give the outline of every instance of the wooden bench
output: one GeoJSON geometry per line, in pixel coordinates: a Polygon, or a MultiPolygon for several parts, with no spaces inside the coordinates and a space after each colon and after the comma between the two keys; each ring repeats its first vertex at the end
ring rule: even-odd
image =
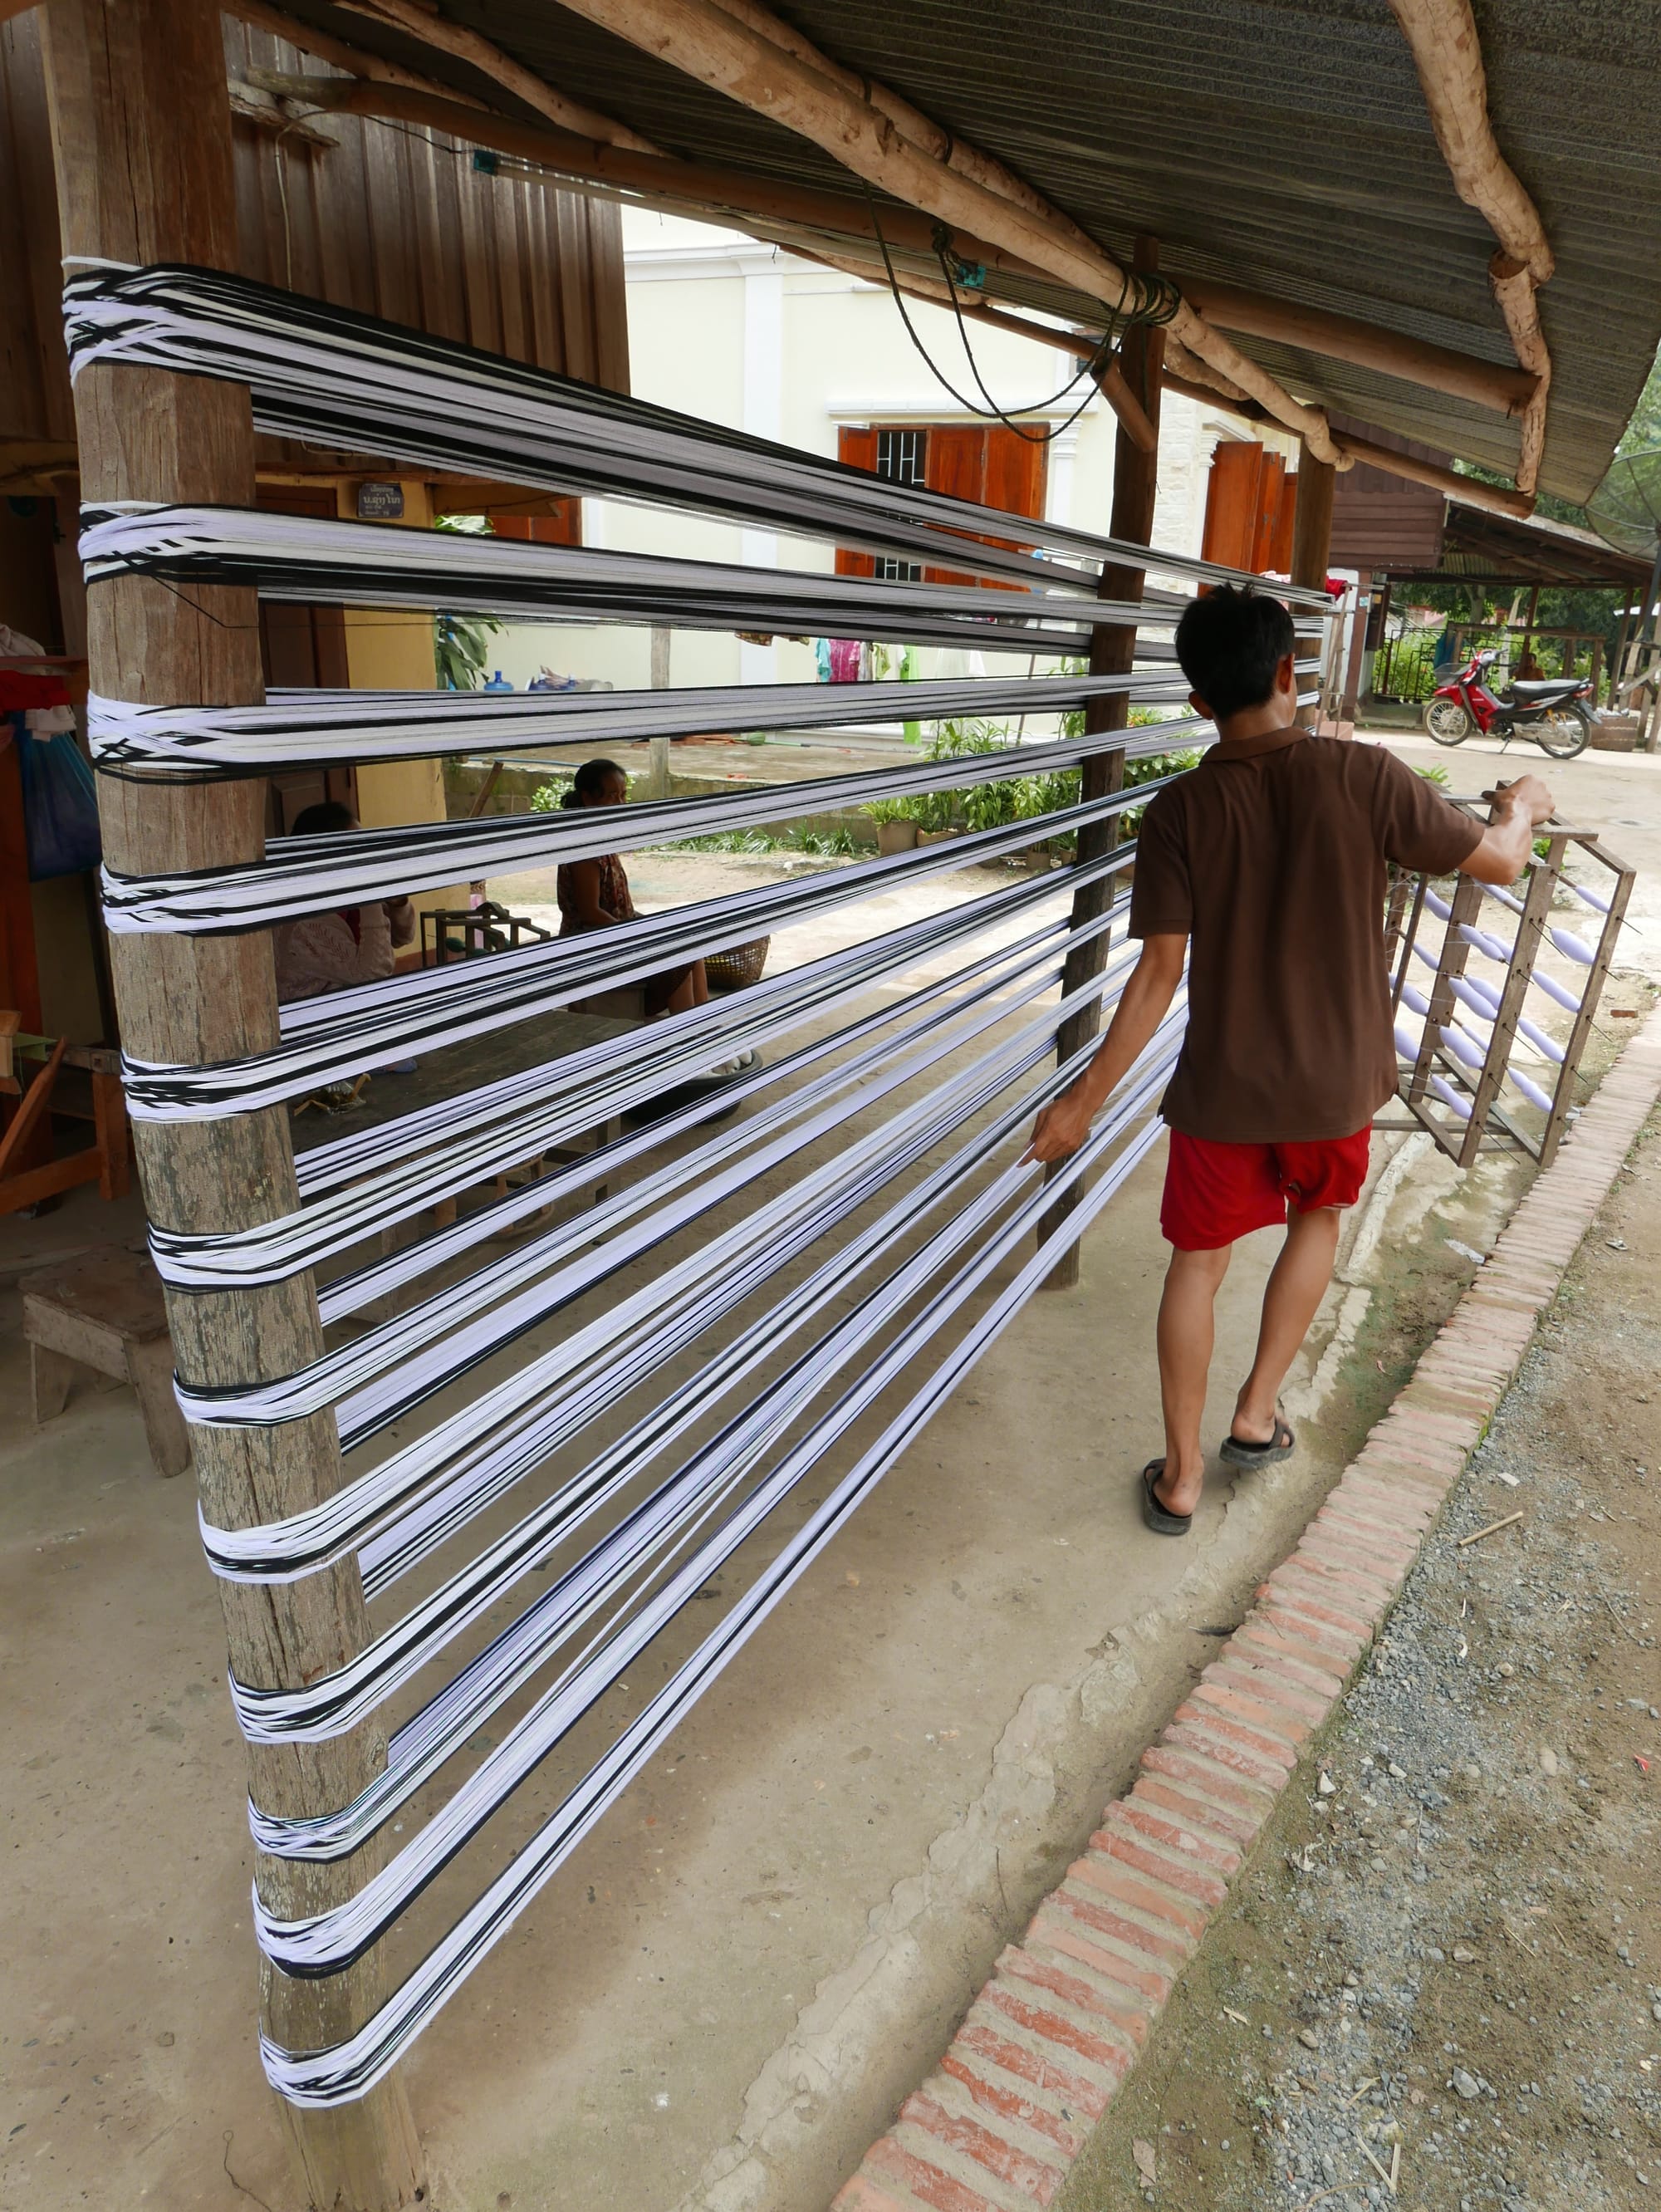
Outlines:
{"type": "Polygon", "coordinates": [[[45,1267],[21,1278],[24,1338],[30,1344],[33,1420],[38,1428],[61,1413],[79,1370],[90,1370],[101,1389],[130,1382],[136,1394],[154,1466],[164,1477],[182,1474],[191,1461],[189,1431],[174,1395],[173,1356],[161,1282],[147,1257],[113,1246],[57,1267],[45,1267]]]}

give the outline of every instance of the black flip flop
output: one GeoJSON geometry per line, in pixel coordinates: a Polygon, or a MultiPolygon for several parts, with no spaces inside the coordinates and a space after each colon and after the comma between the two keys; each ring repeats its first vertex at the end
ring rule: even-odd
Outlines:
{"type": "Polygon", "coordinates": [[[1277,1406],[1276,1412],[1274,1431],[1270,1438],[1259,1443],[1236,1437],[1231,1431],[1220,1447],[1220,1457],[1225,1462],[1241,1468],[1261,1467],[1288,1457],[1295,1447],[1296,1437],[1277,1406]]]}
{"type": "Polygon", "coordinates": [[[1180,1537],[1189,1534],[1193,1515],[1179,1515],[1172,1512],[1158,1499],[1155,1486],[1167,1463],[1162,1458],[1148,1463],[1142,1472],[1143,1512],[1145,1523],[1153,1533],[1169,1537],[1180,1537]]]}

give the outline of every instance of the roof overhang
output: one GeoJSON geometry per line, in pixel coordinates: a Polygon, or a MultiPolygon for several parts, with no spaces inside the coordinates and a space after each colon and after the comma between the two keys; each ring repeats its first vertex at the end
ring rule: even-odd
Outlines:
{"type": "MultiPolygon", "coordinates": [[[[1212,318],[1246,356],[1300,399],[1512,475],[1519,464],[1518,416],[1328,349],[1343,323],[1516,376],[1518,361],[1488,276],[1495,234],[1454,188],[1407,42],[1385,5],[1222,0],[1201,15],[1182,0],[1127,0],[1112,9],[1035,0],[1013,10],[997,0],[793,0],[785,29],[860,78],[879,81],[1011,170],[1121,262],[1138,234],[1158,238],[1164,271],[1218,295],[1232,287],[1284,312],[1278,336],[1212,318]]],[[[1661,166],[1653,159],[1661,104],[1646,10],[1585,11],[1572,0],[1486,0],[1479,14],[1488,110],[1498,144],[1540,212],[1556,267],[1537,296],[1553,369],[1540,487],[1583,502],[1603,475],[1661,340],[1661,166]]],[[[865,186],[810,138],[554,0],[447,0],[427,19],[488,45],[538,83],[623,124],[635,143],[785,191],[838,195],[862,214],[900,202],[865,186]]],[[[534,112],[496,74],[359,8],[293,0],[291,15],[507,114],[534,112]]],[[[1100,327],[1100,301],[1008,258],[987,263],[978,289],[986,300],[1100,327]]],[[[897,258],[927,270],[927,246],[897,258]]]]}
{"type": "Polygon", "coordinates": [[[1392,568],[1385,571],[1396,581],[1459,580],[1499,584],[1533,583],[1621,589],[1643,586],[1648,577],[1649,562],[1610,546],[1593,532],[1537,515],[1526,519],[1510,517],[1455,500],[1448,501],[1441,558],[1436,568],[1392,568]]]}

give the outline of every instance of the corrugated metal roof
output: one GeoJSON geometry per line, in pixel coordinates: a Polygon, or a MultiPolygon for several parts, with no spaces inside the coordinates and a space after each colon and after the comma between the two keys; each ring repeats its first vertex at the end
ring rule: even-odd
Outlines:
{"type": "MultiPolygon", "coordinates": [[[[944,125],[999,157],[1120,254],[1138,230],[1158,235],[1169,273],[1219,278],[1510,365],[1513,358],[1485,273],[1495,242],[1481,216],[1458,201],[1434,140],[1411,57],[1384,0],[794,0],[780,12],[835,59],[889,83],[944,125]]],[[[1540,208],[1558,270],[1539,297],[1555,369],[1542,486],[1577,501],[1591,495],[1634,404],[1661,335],[1661,80],[1654,8],[1622,0],[1475,0],[1498,142],[1540,208]]],[[[546,0],[444,0],[444,13],[479,30],[558,88],[621,118],[668,151],[846,191],[849,174],[815,148],[546,0]]],[[[1497,415],[1380,374],[1255,338],[1239,343],[1296,392],[1353,416],[1510,472],[1516,462],[1516,427],[1497,415]]],[[[466,68],[320,0],[295,0],[294,12],[463,87],[485,89],[466,68]]],[[[1081,313],[1086,305],[1063,289],[997,283],[998,296],[1081,313]]]]}
{"type": "Polygon", "coordinates": [[[1525,519],[1508,517],[1451,500],[1447,505],[1445,547],[1438,574],[1505,577],[1632,588],[1646,582],[1650,566],[1646,559],[1617,550],[1592,533],[1541,515],[1525,519]]]}

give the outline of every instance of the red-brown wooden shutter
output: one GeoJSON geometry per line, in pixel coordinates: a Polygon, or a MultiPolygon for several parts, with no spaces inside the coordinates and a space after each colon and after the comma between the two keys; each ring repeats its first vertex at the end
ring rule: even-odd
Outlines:
{"type": "Polygon", "coordinates": [[[1029,519],[1040,518],[1043,513],[1048,443],[1001,425],[988,429],[985,503],[1029,519]]]}
{"type": "Polygon", "coordinates": [[[1282,565],[1274,557],[1286,471],[1284,460],[1279,454],[1264,453],[1258,479],[1257,515],[1249,566],[1260,574],[1282,565]]]}
{"type": "Polygon", "coordinates": [[[555,501],[552,513],[534,514],[494,511],[489,514],[493,530],[497,536],[538,544],[577,545],[581,544],[581,500],[573,498],[555,501]]]}
{"type": "Polygon", "coordinates": [[[1264,454],[1261,443],[1232,440],[1221,442],[1214,451],[1209,478],[1201,557],[1236,568],[1251,568],[1257,532],[1259,478],[1264,454]]]}
{"type": "MultiPolygon", "coordinates": [[[[841,463],[874,473],[877,459],[877,430],[873,427],[843,426],[839,429],[838,458],[841,463]]],[[[834,565],[837,574],[869,577],[874,574],[875,561],[870,553],[838,547],[834,565]]]]}
{"type": "MultiPolygon", "coordinates": [[[[978,504],[985,501],[987,434],[980,425],[942,425],[929,428],[925,455],[925,479],[928,489],[978,504]]],[[[924,570],[924,581],[973,586],[978,580],[971,574],[926,566],[924,570]]]]}
{"type": "MultiPolygon", "coordinates": [[[[1049,442],[1001,425],[988,428],[985,503],[1033,520],[1043,515],[1049,442]]],[[[993,538],[987,542],[1012,549],[1026,547],[1029,540],[993,538]]],[[[990,588],[1005,587],[997,578],[982,578],[981,582],[990,588]]]]}

